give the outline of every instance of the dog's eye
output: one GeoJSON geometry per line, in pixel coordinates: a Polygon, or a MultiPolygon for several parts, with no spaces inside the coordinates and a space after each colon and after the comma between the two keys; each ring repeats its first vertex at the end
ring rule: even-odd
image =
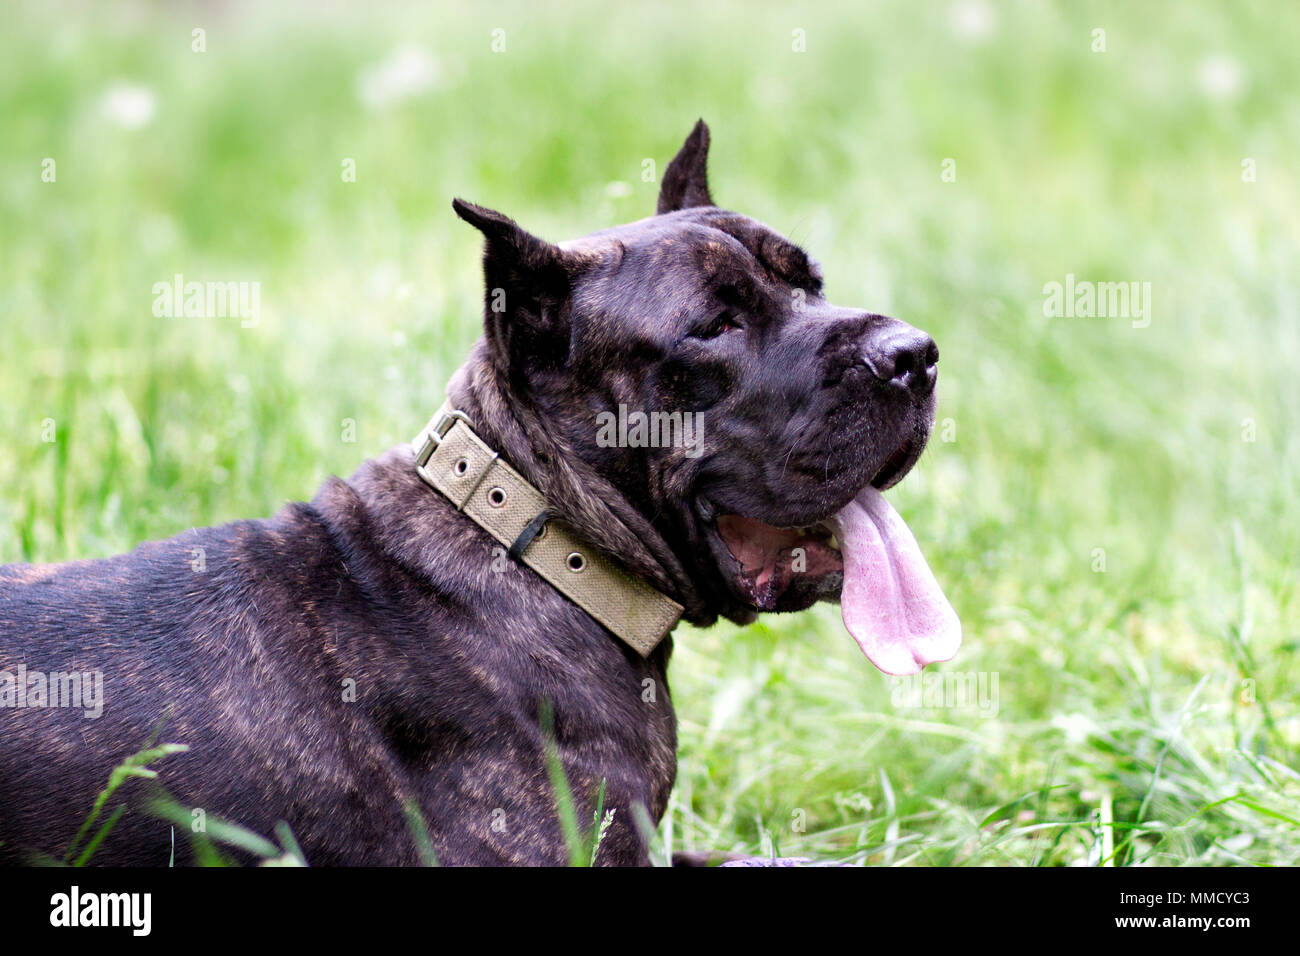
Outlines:
{"type": "Polygon", "coordinates": [[[741,329],[742,327],[735,313],[729,310],[721,313],[708,323],[695,329],[689,334],[693,338],[704,340],[714,339],[727,332],[741,329]]]}

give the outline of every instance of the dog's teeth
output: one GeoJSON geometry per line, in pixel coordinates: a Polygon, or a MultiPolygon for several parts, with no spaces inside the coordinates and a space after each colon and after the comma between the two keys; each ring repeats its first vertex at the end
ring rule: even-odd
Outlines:
{"type": "Polygon", "coordinates": [[[832,549],[836,550],[840,550],[838,540],[833,534],[829,539],[829,545],[832,549]]]}

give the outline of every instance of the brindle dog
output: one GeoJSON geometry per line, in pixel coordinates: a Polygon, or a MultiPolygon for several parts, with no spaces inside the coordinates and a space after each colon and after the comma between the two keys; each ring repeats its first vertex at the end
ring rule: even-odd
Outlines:
{"type": "MultiPolygon", "coordinates": [[[[442,864],[562,864],[568,859],[543,746],[549,732],[583,820],[589,820],[601,782],[613,822],[599,847],[599,864],[641,864],[649,859],[642,820],[659,821],[674,782],[676,733],[666,676],[671,636],[644,659],[523,564],[499,568],[497,542],[419,478],[406,445],[364,463],[349,480],[329,479],[310,503],[292,504],[273,517],[191,532],[104,560],[0,569],[0,678],[0,862],[62,857],[114,767],[153,740],[184,743],[189,750],[156,760],[157,780],[129,779],[110,802],[128,807],[93,857],[93,863],[166,865],[174,838],[178,862],[190,861],[189,827],[162,820],[148,808],[159,787],[185,808],[268,835],[284,820],[311,864],[414,864],[422,859],[406,807],[418,808],[442,864]],[[20,667],[30,673],[102,672],[103,708],[97,719],[69,707],[13,706],[20,667]]],[[[447,391],[484,440],[545,495],[549,509],[609,558],[681,604],[697,627],[837,599],[849,573],[833,521],[864,489],[894,484],[920,456],[933,420],[936,349],[929,337],[896,320],[826,302],[818,268],[804,251],[753,219],[713,206],[706,179],[707,127],[700,121],[664,174],[657,215],[555,246],[498,213],[457,199],[453,208],[485,236],[486,329],[447,391]],[[703,413],[703,447],[611,447],[597,440],[597,416],[621,406],[703,413]]],[[[441,400],[431,389],[424,419],[441,400]]]]}

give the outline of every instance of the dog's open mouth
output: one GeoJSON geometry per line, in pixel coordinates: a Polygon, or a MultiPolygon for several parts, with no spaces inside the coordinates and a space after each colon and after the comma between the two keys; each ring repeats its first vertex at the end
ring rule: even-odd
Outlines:
{"type": "Polygon", "coordinates": [[[717,532],[736,563],[740,586],[759,610],[782,610],[786,594],[832,596],[838,587],[844,624],[871,662],[886,674],[901,675],[916,673],[927,664],[952,659],[961,642],[961,624],[933,575],[907,525],[880,492],[893,483],[908,462],[911,449],[907,443],[889,459],[872,480],[851,502],[819,524],[796,528],[773,527],[747,517],[725,514],[717,518],[717,532]]]}

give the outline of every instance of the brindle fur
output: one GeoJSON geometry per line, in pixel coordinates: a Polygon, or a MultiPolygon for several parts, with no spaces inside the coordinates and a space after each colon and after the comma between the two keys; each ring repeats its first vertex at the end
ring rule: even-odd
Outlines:
{"type": "MultiPolygon", "coordinates": [[[[159,787],[180,803],[268,835],[285,820],[312,864],[414,864],[421,859],[402,807],[414,801],[443,864],[561,864],[568,859],[543,750],[541,707],[553,712],[553,738],[584,822],[602,781],[614,821],[599,849],[601,864],[644,864],[648,854],[634,807],[659,821],[675,778],[675,721],[666,678],[671,636],[644,660],[526,567],[501,563],[497,543],[415,475],[410,448],[401,446],[363,464],[349,480],[329,479],[309,504],[292,504],[272,518],[194,531],[105,560],[0,568],[0,670],[103,671],[105,707],[97,720],[70,709],[0,709],[0,862],[62,856],[114,766],[153,739],[186,743],[190,750],[157,762],[158,781],[130,780],[117,794],[129,807],[94,857],[96,863],[165,865],[173,827],[148,811],[147,798],[159,787]],[[347,681],[355,681],[356,702],[344,700],[347,681]]],[[[818,269],[800,249],[751,219],[712,207],[705,171],[709,132],[700,122],[665,173],[657,216],[558,246],[539,240],[499,213],[457,200],[456,211],[485,234],[486,332],[448,388],[488,444],[545,493],[551,509],[612,558],[680,602],[693,624],[751,620],[758,611],[729,578],[707,526],[719,508],[786,526],[820,520],[848,501],[907,435],[927,435],[934,402],[903,400],[874,389],[860,357],[865,341],[902,323],[824,302],[818,269]],[[596,443],[595,415],[623,403],[631,408],[706,411],[705,455],[691,458],[681,449],[602,448],[596,443]],[[747,315],[747,340],[713,345],[691,335],[722,303],[747,315]],[[497,288],[505,291],[506,311],[492,310],[497,288]]],[[[773,609],[798,609],[830,594],[794,585],[773,609]]],[[[187,827],[174,833],[179,861],[189,860],[187,827]]]]}

